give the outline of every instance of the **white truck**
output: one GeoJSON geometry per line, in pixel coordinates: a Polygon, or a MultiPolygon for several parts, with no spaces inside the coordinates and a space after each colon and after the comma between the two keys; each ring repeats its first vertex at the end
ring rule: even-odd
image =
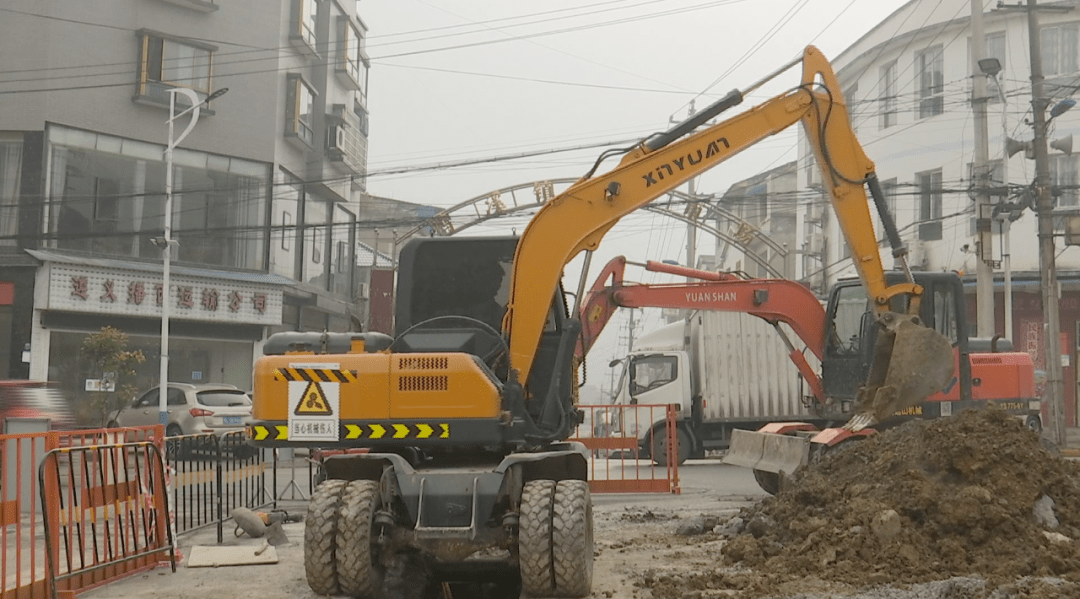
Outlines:
{"type": "MultiPolygon", "coordinates": [[[[789,356],[790,350],[772,325],[750,314],[694,310],[687,319],[664,326],[637,339],[632,352],[611,366],[623,365],[613,402],[617,406],[615,428],[624,434],[638,436],[642,453],[651,456],[658,464],[667,464],[664,413],[660,410],[627,408],[621,406],[668,404],[676,405],[679,463],[691,457],[703,457],[706,450],[726,449],[733,429],[757,430],[769,422],[796,421],[828,424],[834,420],[811,409],[810,390],[789,356]]],[[[818,361],[786,324],[780,324],[786,335],[814,369],[818,369],[818,361]]]]}

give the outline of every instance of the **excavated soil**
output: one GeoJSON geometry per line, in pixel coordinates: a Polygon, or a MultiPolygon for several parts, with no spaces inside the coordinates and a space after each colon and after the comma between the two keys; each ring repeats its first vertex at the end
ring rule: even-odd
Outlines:
{"type": "MultiPolygon", "coordinates": [[[[1019,420],[997,409],[984,409],[933,421],[914,421],[832,451],[785,481],[784,490],[740,514],[745,527],[722,548],[725,564],[750,569],[756,576],[737,571],[719,573],[704,582],[707,588],[760,588],[762,582],[775,589],[786,580],[812,578],[855,586],[942,581],[955,577],[976,576],[987,582],[974,596],[1015,587],[1022,577],[1062,579],[1075,592],[1080,569],[1080,465],[1051,454],[1019,420]]],[[[1048,587],[1035,596],[1054,596],[1048,587]]]]}

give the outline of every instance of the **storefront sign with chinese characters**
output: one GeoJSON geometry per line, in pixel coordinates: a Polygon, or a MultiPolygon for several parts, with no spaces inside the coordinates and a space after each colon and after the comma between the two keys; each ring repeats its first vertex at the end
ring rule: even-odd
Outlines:
{"type": "MultiPolygon", "coordinates": [[[[59,263],[48,263],[49,293],[48,309],[125,316],[160,317],[164,296],[160,274],[59,263]]],[[[278,286],[206,277],[170,276],[170,317],[182,320],[214,321],[249,324],[276,325],[281,324],[282,304],[282,289],[278,286]]]]}

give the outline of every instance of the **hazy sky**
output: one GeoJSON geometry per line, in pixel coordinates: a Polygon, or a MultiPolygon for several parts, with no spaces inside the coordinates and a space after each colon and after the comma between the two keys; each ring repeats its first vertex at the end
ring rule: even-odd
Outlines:
{"type": "MultiPolygon", "coordinates": [[[[369,93],[370,122],[368,191],[375,195],[444,207],[502,188],[550,178],[581,177],[604,148],[561,152],[557,150],[642,138],[686,117],[691,100],[700,109],[735,88],[744,88],[799,54],[810,43],[833,58],[907,0],[605,0],[525,2],[517,0],[360,0],[357,10],[369,29],[367,47],[371,62],[369,93]],[[478,164],[380,176],[381,171],[472,161],[478,164]],[[548,153],[523,159],[496,161],[490,159],[543,151],[548,153]]],[[[625,218],[610,232],[594,258],[591,279],[610,257],[623,253],[633,260],[685,259],[686,226],[647,212],[625,218]]],[[[733,182],[796,159],[794,128],[758,145],[698,178],[699,193],[723,193],[733,182]]],[[[624,316],[612,322],[590,356],[590,384],[607,380],[607,362],[620,351],[616,340],[625,334],[624,316]]],[[[746,108],[797,84],[799,72],[792,69],[746,100],[746,108]]],[[[499,219],[470,231],[479,234],[522,232],[526,218],[499,219]]],[[[649,283],[668,280],[634,268],[627,277],[649,283]]],[[[575,289],[580,259],[567,267],[566,287],[575,289]]],[[[699,235],[698,254],[712,254],[715,241],[699,235]]],[[[657,326],[658,314],[647,312],[638,334],[657,326]]],[[[611,159],[600,170],[612,168],[617,160],[611,159]]]]}

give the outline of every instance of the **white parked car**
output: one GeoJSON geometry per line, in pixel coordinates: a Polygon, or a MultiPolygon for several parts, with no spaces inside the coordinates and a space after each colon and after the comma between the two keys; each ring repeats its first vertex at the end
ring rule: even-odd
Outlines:
{"type": "MultiPolygon", "coordinates": [[[[223,384],[201,384],[169,383],[167,399],[168,421],[166,428],[166,436],[175,436],[206,433],[222,434],[242,430],[252,419],[252,401],[249,394],[233,385],[223,384]]],[[[108,427],[141,426],[159,424],[159,388],[155,387],[142,394],[129,405],[111,413],[108,420],[108,427]]]]}

